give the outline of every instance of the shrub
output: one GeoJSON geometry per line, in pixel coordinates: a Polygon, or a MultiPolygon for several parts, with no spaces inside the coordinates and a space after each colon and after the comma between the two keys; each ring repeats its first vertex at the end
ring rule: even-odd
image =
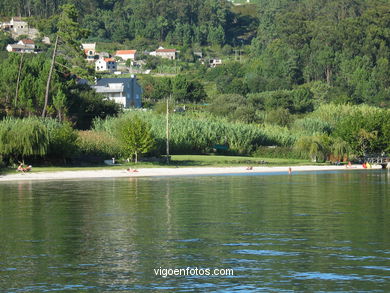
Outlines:
{"type": "Polygon", "coordinates": [[[305,135],[328,134],[328,135],[332,132],[333,128],[330,123],[327,122],[313,117],[304,117],[306,118],[296,120],[293,125],[292,129],[296,131],[304,133],[305,135]]]}
{"type": "Polygon", "coordinates": [[[124,155],[129,158],[134,155],[136,164],[138,161],[138,157],[142,154],[148,153],[150,151],[154,148],[155,142],[151,132],[149,123],[141,119],[137,116],[132,116],[134,117],[129,117],[120,124],[117,128],[117,137],[119,138],[123,151],[124,155]]]}
{"type": "Polygon", "coordinates": [[[298,152],[291,147],[260,147],[256,149],[256,150],[252,155],[255,157],[272,158],[276,158],[295,159],[302,159],[306,157],[304,156],[303,156],[298,152]]]}
{"type": "Polygon", "coordinates": [[[49,143],[49,135],[46,127],[40,119],[32,117],[23,119],[9,118],[5,119],[0,122],[0,155],[13,161],[18,160],[24,160],[25,157],[32,156],[42,156],[46,154],[49,143]]]}
{"type": "MultiPolygon", "coordinates": [[[[296,137],[289,132],[287,128],[266,125],[262,127],[253,124],[235,123],[229,122],[223,118],[217,118],[210,116],[195,118],[189,117],[186,115],[171,114],[170,117],[170,145],[172,154],[196,154],[209,152],[215,144],[229,145],[229,149],[232,153],[241,154],[249,154],[259,146],[276,145],[286,146],[295,143],[296,137]]],[[[166,130],[165,115],[161,115],[150,112],[143,112],[131,111],[117,118],[111,118],[104,120],[95,120],[94,125],[96,131],[106,131],[109,133],[114,133],[116,127],[122,123],[123,119],[127,119],[128,116],[137,115],[142,119],[150,123],[152,133],[156,140],[157,149],[161,153],[165,153],[166,130]]]]}
{"type": "Polygon", "coordinates": [[[109,133],[101,131],[79,131],[78,134],[77,145],[78,151],[80,156],[91,157],[107,158],[116,157],[120,156],[121,152],[119,141],[109,134],[109,133]]]}
{"type": "Polygon", "coordinates": [[[52,159],[61,159],[65,161],[69,158],[75,153],[77,149],[76,142],[78,135],[71,126],[70,123],[66,122],[62,123],[56,120],[52,119],[46,119],[42,121],[46,126],[48,131],[49,139],[49,143],[48,147],[47,156],[52,159]]]}

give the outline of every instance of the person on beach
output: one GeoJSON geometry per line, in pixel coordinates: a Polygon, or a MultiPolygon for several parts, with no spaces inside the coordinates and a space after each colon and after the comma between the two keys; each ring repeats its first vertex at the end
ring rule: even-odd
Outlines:
{"type": "Polygon", "coordinates": [[[290,166],[288,169],[288,172],[291,176],[292,172],[292,168],[290,166]]]}
{"type": "Polygon", "coordinates": [[[138,172],[138,170],[130,168],[126,169],[127,172],[138,172]]]}
{"type": "Polygon", "coordinates": [[[27,172],[31,171],[32,167],[31,165],[30,165],[25,168],[23,167],[23,163],[19,163],[21,164],[17,167],[17,171],[25,173],[26,172],[27,172]]]}
{"type": "Polygon", "coordinates": [[[249,166],[245,169],[248,170],[253,170],[253,167],[251,166],[249,166]]]}

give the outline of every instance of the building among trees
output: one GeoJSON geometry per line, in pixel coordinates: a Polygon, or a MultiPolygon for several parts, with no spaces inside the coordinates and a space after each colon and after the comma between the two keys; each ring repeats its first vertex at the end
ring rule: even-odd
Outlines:
{"type": "Polygon", "coordinates": [[[124,61],[131,60],[135,60],[137,56],[137,50],[117,50],[115,56],[122,58],[124,61]]]}
{"type": "Polygon", "coordinates": [[[108,71],[113,72],[117,70],[117,64],[115,59],[113,58],[101,58],[95,62],[95,70],[98,71],[108,71]]]}
{"type": "Polygon", "coordinates": [[[170,49],[160,48],[156,50],[155,53],[156,56],[159,57],[167,59],[174,60],[176,59],[177,50],[175,49],[170,49]]]}
{"type": "Polygon", "coordinates": [[[37,52],[35,42],[29,39],[23,39],[18,42],[19,43],[12,44],[8,44],[6,48],[7,51],[9,52],[28,53],[35,53],[37,52]]]}
{"type": "Polygon", "coordinates": [[[96,92],[101,94],[107,98],[114,101],[119,104],[120,104],[125,108],[132,108],[130,107],[139,108],[143,105],[141,103],[142,89],[140,85],[139,85],[135,76],[130,77],[132,78],[101,78],[96,81],[96,85],[92,86],[92,87],[96,92]]]}

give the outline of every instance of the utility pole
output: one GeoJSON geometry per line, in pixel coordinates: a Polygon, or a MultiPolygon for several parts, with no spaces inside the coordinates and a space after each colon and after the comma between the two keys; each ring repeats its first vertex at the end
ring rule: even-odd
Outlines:
{"type": "Polygon", "coordinates": [[[169,157],[169,98],[167,98],[166,101],[166,161],[168,165],[170,160],[169,157]]]}

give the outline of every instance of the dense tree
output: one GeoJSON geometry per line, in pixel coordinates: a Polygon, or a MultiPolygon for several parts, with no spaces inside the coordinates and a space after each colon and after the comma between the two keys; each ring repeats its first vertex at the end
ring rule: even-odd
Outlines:
{"type": "Polygon", "coordinates": [[[151,132],[150,125],[137,116],[134,116],[129,118],[121,120],[121,122],[118,126],[118,137],[122,143],[123,151],[123,155],[128,158],[134,158],[136,164],[140,156],[152,150],[155,145],[155,142],[151,132]]]}

